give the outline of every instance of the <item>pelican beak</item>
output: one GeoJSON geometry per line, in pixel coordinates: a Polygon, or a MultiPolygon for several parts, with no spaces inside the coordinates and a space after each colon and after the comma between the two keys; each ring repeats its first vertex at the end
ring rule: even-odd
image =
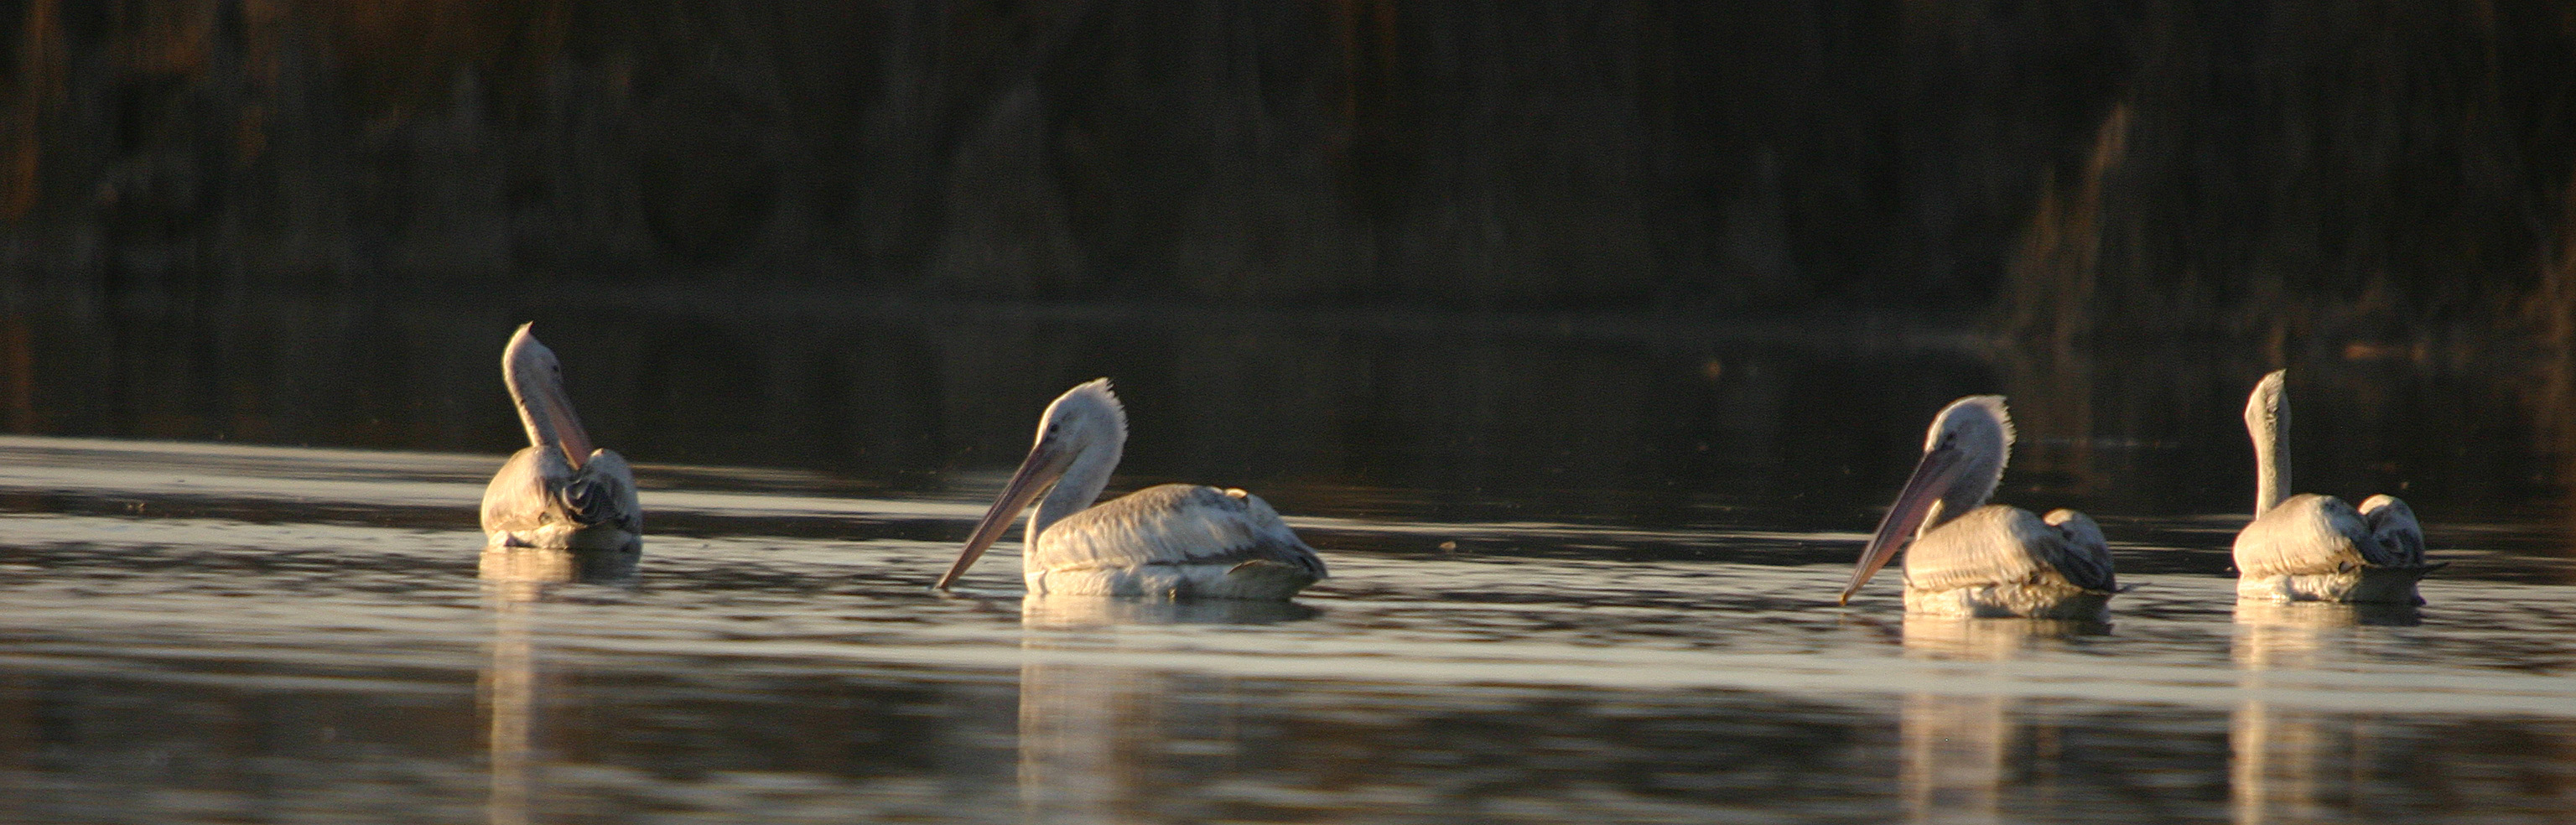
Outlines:
{"type": "Polygon", "coordinates": [[[1039,442],[1019,466],[992,507],[976,525],[960,556],[935,585],[935,589],[946,590],[966,572],[1036,498],[1052,486],[1068,469],[1075,452],[1057,445],[1051,438],[1039,442]]]}
{"type": "Polygon", "coordinates": [[[575,469],[581,468],[595,449],[559,381],[543,381],[540,392],[547,415],[551,418],[556,434],[569,465],[575,469]]]}
{"type": "Polygon", "coordinates": [[[1965,453],[1955,448],[1945,446],[1927,451],[1880,524],[1856,566],[1853,577],[1841,594],[1838,603],[1844,604],[1864,586],[1877,571],[1887,564],[1923,524],[1945,492],[1954,484],[1966,467],[1965,453]]]}

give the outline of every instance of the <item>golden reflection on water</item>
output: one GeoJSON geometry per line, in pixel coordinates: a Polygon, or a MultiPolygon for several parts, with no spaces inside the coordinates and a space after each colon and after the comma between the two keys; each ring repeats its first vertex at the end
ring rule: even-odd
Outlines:
{"type": "MultiPolygon", "coordinates": [[[[2008,784],[2019,785],[2025,772],[2014,760],[2025,758],[2044,763],[2055,761],[2054,727],[2018,721],[2013,716],[2025,697],[2003,692],[1949,694],[1924,692],[1905,696],[1900,715],[1901,784],[1910,821],[1928,823],[1975,823],[2004,821],[2008,784]],[[2029,749],[2022,749],[2024,727],[2029,728],[2029,749]]],[[[1908,614],[1903,624],[1903,644],[1908,657],[1963,662],[2000,662],[2016,659],[2054,639],[2105,631],[2104,624],[2071,621],[1960,617],[1908,614]]],[[[2041,775],[2053,773],[2044,765],[2034,766],[2041,775]]]]}
{"type": "Polygon", "coordinates": [[[2231,651],[2247,695],[2233,711],[2230,721],[2230,803],[2234,821],[2240,825],[2343,821],[2359,808],[2357,797],[2369,784],[2367,763],[2378,718],[2367,714],[2332,713],[2273,703],[2262,697],[2272,671],[2305,672],[2347,658],[2364,625],[2412,625],[2419,617],[2413,606],[2239,601],[2235,609],[2235,633],[2231,651]]]}
{"type": "MultiPolygon", "coordinates": [[[[1022,664],[1018,720],[1018,776],[1023,822],[1122,823],[1151,819],[1161,794],[1157,775],[1182,772],[1166,760],[1230,761],[1242,750],[1232,677],[1189,678],[1185,689],[1174,683],[1185,678],[1163,670],[1101,664],[1076,664],[1033,656],[1022,664]]],[[[1023,650],[1087,649],[1090,632],[1113,633],[1120,624],[1262,624],[1310,617],[1317,611],[1294,603],[1233,601],[1158,602],[1096,597],[1029,597],[1022,602],[1023,650]]]]}
{"type": "Polygon", "coordinates": [[[523,825],[529,821],[530,755],[535,673],[527,620],[530,590],[513,591],[508,583],[490,590],[488,600],[494,625],[490,664],[481,679],[488,720],[488,766],[490,781],[487,814],[491,825],[523,825]]]}
{"type": "Polygon", "coordinates": [[[484,550],[478,567],[493,624],[490,663],[479,679],[488,723],[488,768],[490,779],[486,810],[490,825],[525,825],[531,821],[531,792],[538,767],[534,745],[536,699],[540,692],[530,624],[532,611],[551,585],[575,582],[606,582],[632,578],[637,571],[640,551],[601,552],[491,546],[484,550]]]}

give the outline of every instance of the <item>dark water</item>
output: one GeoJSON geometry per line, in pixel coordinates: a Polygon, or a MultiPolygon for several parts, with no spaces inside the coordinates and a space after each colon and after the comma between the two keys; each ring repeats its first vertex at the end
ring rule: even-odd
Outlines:
{"type": "Polygon", "coordinates": [[[1544,822],[1877,821],[2552,822],[2576,807],[2576,578],[2566,491],[2568,416],[2543,364],[2485,351],[2285,351],[2256,342],[2182,342],[2040,354],[1933,324],[1854,317],[1711,326],[1679,318],[849,304],[809,295],[697,293],[491,307],[462,296],[247,302],[69,298],[7,320],[0,467],[0,819],[31,822],[1164,821],[1544,822]],[[1171,479],[1241,485],[1269,497],[1329,559],[1335,575],[1289,607],[1021,601],[1007,554],[978,569],[961,597],[926,592],[1055,392],[1100,374],[1116,378],[1135,423],[1118,490],[1171,479]],[[2080,506],[2102,519],[2127,582],[2109,625],[1906,618],[1888,580],[1841,609],[1830,600],[1939,404],[1970,391],[2009,394],[2023,438],[2001,497],[2029,507],[2080,506]],[[2408,497],[2444,560],[2420,610],[2235,606],[2225,548],[2251,493],[2238,408],[2255,376],[2291,365],[2302,489],[2408,497]],[[559,353],[592,434],[641,463],[650,536],[639,565],[570,582],[565,558],[481,555],[472,504],[517,433],[495,370],[500,341],[527,317],[559,353]]]}

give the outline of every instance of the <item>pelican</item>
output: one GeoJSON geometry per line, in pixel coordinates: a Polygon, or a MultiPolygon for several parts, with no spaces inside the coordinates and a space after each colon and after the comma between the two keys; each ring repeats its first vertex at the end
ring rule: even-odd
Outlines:
{"type": "Polygon", "coordinates": [[[2382,494],[2366,499],[2358,509],[2336,497],[2313,494],[2288,495],[2291,462],[2281,443],[2291,423],[2285,388],[2286,369],[2266,374],[2251,393],[2243,415],[2255,448],[2257,471],[2255,518],[2238,534],[2233,547],[2240,599],[2422,604],[2415,585],[2426,573],[2442,565],[2424,563],[2424,537],[2418,521],[2404,501],[2382,494]]]}
{"type": "Polygon", "coordinates": [[[640,548],[642,521],[635,483],[627,462],[613,450],[594,449],[562,389],[561,367],[555,355],[532,336],[530,324],[523,324],[512,337],[503,356],[503,374],[532,445],[513,454],[489,483],[481,507],[481,524],[493,546],[583,550],[631,550],[640,548]]]}
{"type": "Polygon", "coordinates": [[[2105,540],[2095,522],[2078,512],[2061,508],[2040,517],[2022,509],[2002,505],[1982,506],[1998,485],[2015,436],[2002,396],[1963,397],[1939,411],[1928,431],[1924,455],[1870,541],[1841,597],[1844,603],[1902,548],[1907,550],[1904,569],[1906,607],[1909,612],[1977,616],[2020,616],[2065,619],[2099,619],[2109,598],[2117,589],[2105,540]]]}
{"type": "Polygon", "coordinates": [[[1126,416],[1107,379],[1097,379],[1072,388],[1050,404],[1042,417],[1036,442],[989,511],[975,527],[961,554],[934,587],[948,589],[1036,499],[1024,541],[1023,573],[1029,595],[1090,595],[1283,600],[1327,574],[1315,551],[1297,538],[1264,501],[1241,490],[1177,484],[1157,485],[1093,507],[1120,458],[1127,433],[1126,416]]]}

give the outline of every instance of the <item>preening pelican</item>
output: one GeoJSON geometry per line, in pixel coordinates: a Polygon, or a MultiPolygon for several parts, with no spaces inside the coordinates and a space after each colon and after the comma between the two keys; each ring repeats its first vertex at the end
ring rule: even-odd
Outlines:
{"type": "Polygon", "coordinates": [[[533,337],[528,323],[517,329],[503,353],[504,376],[532,445],[515,453],[489,483],[481,506],[481,524],[493,546],[607,550],[639,549],[642,523],[635,483],[627,462],[613,450],[594,449],[563,391],[561,368],[555,355],[533,337]]]}
{"type": "Polygon", "coordinates": [[[1938,412],[1927,434],[1924,456],[1873,536],[1841,597],[1845,603],[1901,549],[1905,550],[1905,602],[1908,612],[1961,615],[2083,619],[2099,618],[2116,586],[2107,545],[2096,523],[2078,512],[2061,508],[2039,518],[2026,510],[2001,505],[1983,506],[1998,484],[2015,437],[2002,396],[1963,397],[1938,412]]]}
{"type": "Polygon", "coordinates": [[[2442,565],[2424,563],[2424,535],[2410,507],[2394,497],[2379,494],[2364,501],[2359,510],[2337,497],[2312,494],[2288,495],[2291,461],[2282,446],[2291,420],[2285,389],[2286,369],[2266,374],[2251,393],[2244,415],[2256,452],[2257,492],[2254,520],[2240,532],[2233,546],[2240,599],[2421,604],[2416,584],[2428,572],[2442,565]]]}
{"type": "Polygon", "coordinates": [[[1036,443],[936,587],[947,589],[987,550],[1034,499],[1038,499],[1024,541],[1023,570],[1029,595],[1097,595],[1187,598],[1285,599],[1326,575],[1325,566],[1312,549],[1295,536],[1266,502],[1241,490],[1177,484],[1157,485],[1093,507],[1122,454],[1127,429],[1125,413],[1105,378],[1076,386],[1051,403],[1042,417],[1036,443]]]}

